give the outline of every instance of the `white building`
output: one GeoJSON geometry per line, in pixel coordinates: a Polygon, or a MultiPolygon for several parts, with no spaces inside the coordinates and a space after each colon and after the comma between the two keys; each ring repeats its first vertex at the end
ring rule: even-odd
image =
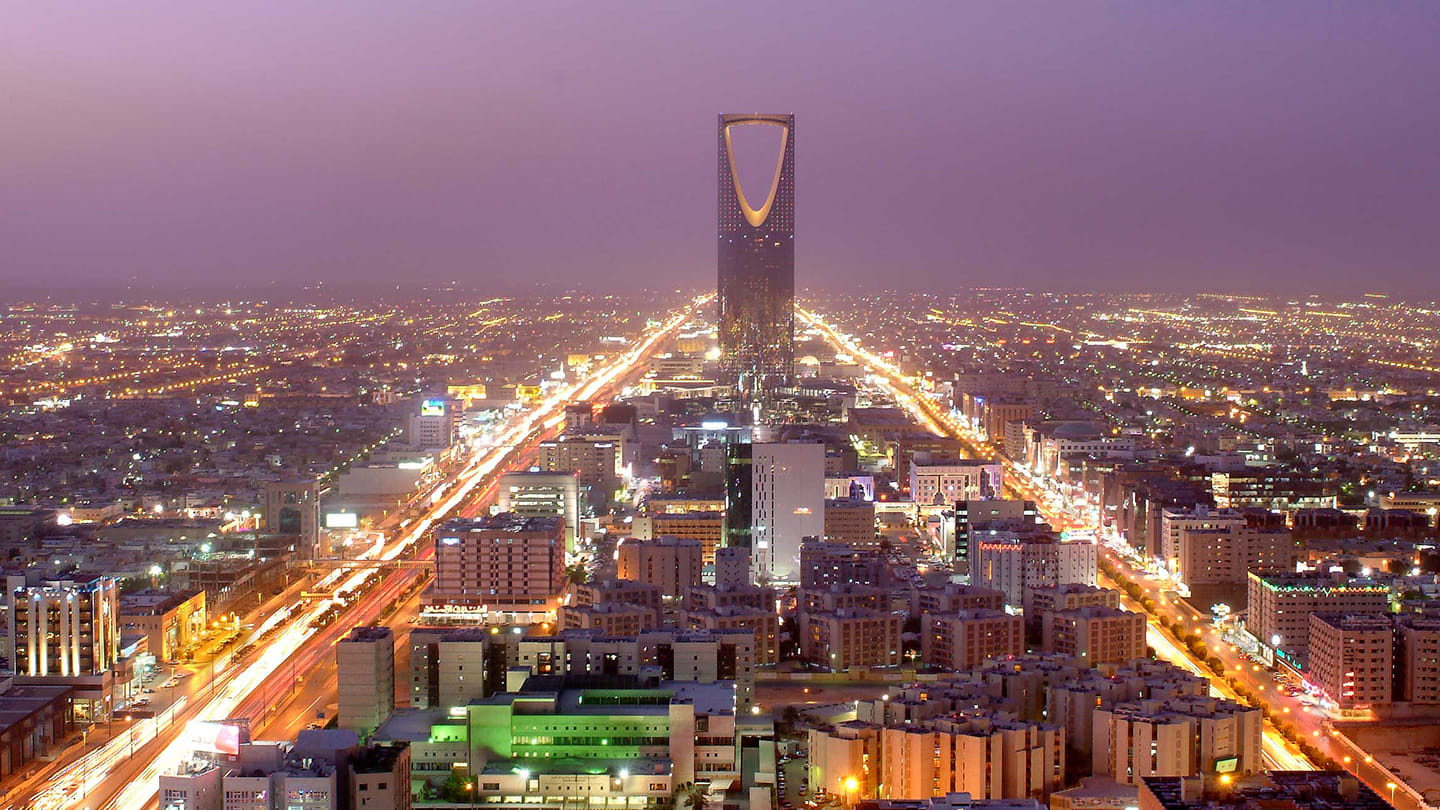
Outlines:
{"type": "Polygon", "coordinates": [[[1048,535],[1023,537],[1010,532],[987,532],[976,536],[972,576],[974,584],[1001,591],[1011,606],[1022,606],[1025,590],[1073,583],[1095,585],[1097,573],[1097,547],[1093,541],[1062,542],[1048,535]]]}
{"type": "Polygon", "coordinates": [[[933,458],[927,453],[916,453],[910,464],[909,487],[912,501],[918,505],[938,505],[953,506],[957,501],[987,500],[1003,497],[1002,466],[999,462],[981,460],[933,458]]]}
{"type": "Polygon", "coordinates": [[[799,581],[799,551],[802,540],[807,537],[819,537],[824,535],[825,446],[817,443],[762,443],[752,445],[751,505],[752,509],[752,565],[758,577],[784,581],[799,581]]]}

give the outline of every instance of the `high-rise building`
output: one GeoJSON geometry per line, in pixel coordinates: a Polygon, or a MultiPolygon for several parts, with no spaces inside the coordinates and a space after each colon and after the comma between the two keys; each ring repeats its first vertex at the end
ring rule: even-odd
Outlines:
{"type": "Polygon", "coordinates": [[[394,651],[394,632],[386,627],[357,627],[336,645],[339,727],[353,730],[364,739],[388,719],[394,708],[394,651]]]}
{"type": "Polygon", "coordinates": [[[531,470],[504,473],[500,478],[498,503],[500,511],[526,517],[557,517],[563,520],[566,549],[574,550],[580,518],[580,488],[578,475],[573,471],[549,472],[531,470]]]}
{"type": "Polygon", "coordinates": [[[790,379],[793,365],[794,290],[794,116],[789,114],[721,114],[718,121],[718,320],[722,370],[749,397],[790,379]],[[734,128],[755,125],[777,127],[782,131],[776,168],[764,200],[755,206],[743,190],[732,135],[734,128]]]}
{"type": "Polygon", "coordinates": [[[478,623],[552,621],[566,583],[564,521],[557,517],[525,517],[509,512],[486,518],[452,520],[435,527],[435,581],[423,600],[430,617],[442,621],[469,621],[478,623]]]}
{"type": "Polygon", "coordinates": [[[102,721],[113,708],[112,695],[115,680],[112,670],[120,655],[119,588],[115,577],[79,573],[51,576],[32,570],[7,576],[9,607],[9,637],[16,682],[23,685],[63,684],[74,688],[74,711],[79,718],[102,721]]]}
{"type": "Polygon", "coordinates": [[[805,538],[822,536],[824,529],[824,475],[825,447],[821,443],[741,443],[730,448],[726,481],[726,519],[727,545],[748,548],[757,581],[770,580],[798,581],[800,573],[800,547],[805,538]]]}

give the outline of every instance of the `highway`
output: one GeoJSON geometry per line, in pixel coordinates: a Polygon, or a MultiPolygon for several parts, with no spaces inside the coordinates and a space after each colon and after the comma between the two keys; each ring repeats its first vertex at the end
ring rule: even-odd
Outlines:
{"type": "MultiPolygon", "coordinates": [[[[298,598],[256,625],[251,638],[263,639],[244,663],[216,666],[212,679],[191,675],[186,686],[194,692],[180,695],[159,717],[136,719],[104,743],[55,771],[38,794],[21,791],[7,798],[8,806],[55,810],[140,809],[155,806],[160,773],[174,772],[194,747],[184,731],[189,721],[247,718],[259,728],[267,728],[299,692],[308,691],[310,674],[328,661],[333,668],[332,646],[354,626],[372,623],[428,575],[413,567],[382,574],[379,568],[335,571],[321,579],[313,589],[364,593],[331,623],[317,629],[311,625],[337,602],[336,597],[313,600],[298,598]]],[[[651,327],[627,350],[582,379],[555,392],[506,426],[456,477],[456,484],[445,489],[446,495],[367,557],[380,562],[429,555],[422,542],[433,524],[457,513],[473,509],[476,496],[492,492],[497,477],[564,422],[564,405],[605,394],[639,368],[661,342],[689,320],[711,297],[703,296],[669,320],[651,327]]]]}
{"type": "MultiPolygon", "coordinates": [[[[856,358],[874,372],[874,379],[895,401],[923,426],[938,434],[958,439],[978,458],[994,458],[999,455],[979,441],[976,436],[927,397],[917,392],[901,370],[838,332],[814,312],[796,307],[802,321],[814,327],[836,348],[856,358]]],[[[1062,511],[1059,497],[1039,489],[1033,478],[1008,459],[1000,456],[1005,472],[1005,489],[1013,496],[1035,501],[1044,519],[1058,530],[1096,530],[1095,520],[1087,515],[1062,511]]],[[[1147,625],[1147,642],[1156,652],[1157,657],[1210,680],[1212,693],[1232,700],[1238,697],[1228,685],[1210,675],[1204,663],[1195,659],[1183,645],[1151,615],[1147,625]]],[[[1313,769],[1314,765],[1278,732],[1273,724],[1266,721],[1262,733],[1263,758],[1269,767],[1280,769],[1313,769]]],[[[1139,606],[1127,600],[1126,608],[1143,613],[1139,606]]],[[[1237,658],[1239,653],[1231,649],[1226,651],[1237,658]]],[[[1213,650],[1227,645],[1210,645],[1213,650]]]]}

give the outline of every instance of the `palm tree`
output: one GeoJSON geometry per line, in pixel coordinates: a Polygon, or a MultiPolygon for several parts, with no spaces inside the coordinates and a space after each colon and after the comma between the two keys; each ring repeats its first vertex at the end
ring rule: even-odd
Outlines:
{"type": "Polygon", "coordinates": [[[691,782],[685,782],[675,787],[673,797],[676,801],[676,808],[679,810],[682,802],[689,806],[689,810],[707,810],[708,804],[708,788],[691,782]]]}

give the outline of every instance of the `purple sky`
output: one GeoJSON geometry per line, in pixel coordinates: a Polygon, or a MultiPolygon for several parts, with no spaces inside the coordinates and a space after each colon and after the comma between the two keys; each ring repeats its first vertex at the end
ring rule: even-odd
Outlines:
{"type": "Polygon", "coordinates": [[[42,289],[127,281],[194,286],[307,281],[702,285],[714,281],[715,114],[745,111],[797,113],[797,283],[946,290],[979,284],[1069,289],[1380,291],[1434,297],[1440,286],[1440,2],[930,2],[499,2],[492,0],[205,2],[57,2],[7,3],[0,12],[0,283],[42,289]]]}

